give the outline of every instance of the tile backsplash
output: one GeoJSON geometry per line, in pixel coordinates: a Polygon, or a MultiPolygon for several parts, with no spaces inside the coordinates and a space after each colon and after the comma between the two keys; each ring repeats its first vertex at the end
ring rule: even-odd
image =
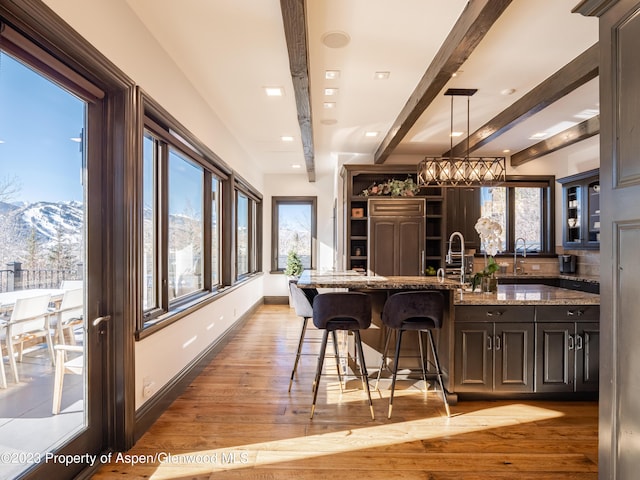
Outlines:
{"type": "MultiPolygon", "coordinates": [[[[589,250],[564,250],[561,246],[557,246],[556,251],[558,255],[563,254],[570,254],[576,256],[576,274],[584,276],[600,276],[600,252],[589,250]]],[[[517,260],[520,266],[521,260],[524,260],[524,271],[529,274],[552,275],[559,275],[559,262],[557,257],[528,257],[524,259],[518,254],[517,260]]],[[[511,274],[513,271],[513,256],[508,257],[497,257],[496,261],[502,265],[506,264],[506,273],[511,274]]],[[[480,257],[475,257],[473,272],[481,271],[484,267],[484,260],[480,257]]]]}

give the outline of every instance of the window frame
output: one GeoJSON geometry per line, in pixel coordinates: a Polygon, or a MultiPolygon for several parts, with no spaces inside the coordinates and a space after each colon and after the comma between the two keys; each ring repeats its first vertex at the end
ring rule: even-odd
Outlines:
{"type": "Polygon", "coordinates": [[[540,252],[527,252],[528,257],[530,255],[542,257],[547,256],[555,256],[555,176],[545,176],[514,175],[506,177],[506,181],[494,187],[506,187],[506,214],[505,251],[501,252],[496,256],[511,256],[514,252],[515,237],[515,188],[541,188],[541,239],[542,243],[540,252]]]}
{"type": "Polygon", "coordinates": [[[316,269],[317,263],[317,196],[273,196],[272,201],[271,230],[271,273],[283,275],[285,268],[279,268],[278,263],[279,229],[279,216],[278,214],[280,205],[286,205],[305,204],[311,206],[311,254],[310,269],[316,269]]]}
{"type": "MultiPolygon", "coordinates": [[[[262,196],[247,182],[240,178],[217,156],[202,144],[143,92],[139,89],[140,103],[144,107],[139,120],[139,161],[136,167],[138,185],[143,186],[143,138],[148,133],[159,142],[157,164],[154,168],[157,185],[155,201],[157,205],[156,266],[158,270],[159,306],[145,311],[140,301],[140,314],[136,322],[136,340],[141,339],[178,320],[190,311],[203,305],[261,271],[261,208],[262,196]],[[169,301],[168,268],[168,212],[169,202],[168,179],[169,150],[174,148],[179,155],[203,169],[203,205],[202,288],[169,301]],[[249,272],[239,277],[235,275],[236,252],[235,235],[231,236],[229,232],[235,231],[236,211],[235,192],[239,188],[250,200],[251,255],[249,272]],[[213,200],[212,181],[215,177],[218,182],[217,208],[218,222],[218,282],[214,283],[212,277],[213,240],[212,225],[213,200]]],[[[142,262],[144,238],[141,234],[136,241],[139,251],[139,276],[145,276],[142,262]]],[[[139,208],[139,229],[143,232],[143,193],[141,187],[137,197],[139,208]]],[[[140,289],[146,288],[141,280],[140,289]]]]}

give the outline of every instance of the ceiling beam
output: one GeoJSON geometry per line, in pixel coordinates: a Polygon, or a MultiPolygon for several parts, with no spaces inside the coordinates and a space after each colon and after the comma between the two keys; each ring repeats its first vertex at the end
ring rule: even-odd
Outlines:
{"type": "Polygon", "coordinates": [[[597,115],[540,142],[524,150],[518,152],[512,155],[510,161],[510,166],[515,167],[573,144],[593,136],[600,133],[600,126],[599,115],[597,115]]]}
{"type": "Polygon", "coordinates": [[[467,151],[471,152],[483,146],[569,93],[598,76],[599,56],[599,49],[597,43],[580,55],[530,91],[469,136],[468,143],[466,139],[453,147],[452,151],[445,152],[442,156],[464,156],[467,151]]]}
{"type": "Polygon", "coordinates": [[[300,128],[303,151],[309,182],[315,182],[316,178],[314,155],[309,79],[307,39],[307,29],[305,11],[305,0],[280,0],[283,21],[296,104],[298,121],[300,128]]]}
{"type": "Polygon", "coordinates": [[[382,164],[399,144],[422,114],[441,91],[453,75],[468,58],[485,35],[511,2],[511,0],[479,0],[469,2],[413,92],[375,153],[374,160],[375,164],[382,164]]]}

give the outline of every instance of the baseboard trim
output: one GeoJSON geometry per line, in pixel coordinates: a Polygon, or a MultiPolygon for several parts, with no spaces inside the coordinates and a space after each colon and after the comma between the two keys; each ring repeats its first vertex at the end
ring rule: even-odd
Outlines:
{"type": "Polygon", "coordinates": [[[170,405],[184,392],[189,385],[228,343],[243,326],[259,306],[265,303],[264,299],[261,299],[250,308],[228,329],[213,343],[204,351],[187,365],[169,382],[158,391],[154,397],[144,404],[135,414],[134,442],[138,441],[141,437],[170,405]]]}
{"type": "Polygon", "coordinates": [[[287,305],[289,304],[289,300],[288,296],[265,296],[264,299],[264,304],[267,305],[287,305]]]}

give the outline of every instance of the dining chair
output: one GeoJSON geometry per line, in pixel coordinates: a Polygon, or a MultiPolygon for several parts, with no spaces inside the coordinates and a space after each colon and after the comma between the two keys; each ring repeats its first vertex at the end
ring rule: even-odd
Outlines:
{"type": "Polygon", "coordinates": [[[392,330],[397,332],[396,348],[392,373],[392,380],[388,411],[388,418],[391,418],[398,367],[400,356],[403,333],[410,330],[417,331],[423,379],[426,387],[427,383],[425,365],[426,361],[423,349],[422,332],[426,332],[433,357],[433,362],[436,370],[436,374],[442,394],[443,401],[447,416],[450,417],[450,410],[442,379],[443,373],[437,353],[432,331],[441,329],[443,324],[444,310],[444,295],[438,291],[411,291],[396,293],[390,296],[385,303],[382,314],[382,324],[389,328],[387,334],[376,384],[377,390],[381,372],[386,363],[386,357],[392,330]]]}
{"type": "Polygon", "coordinates": [[[15,303],[9,320],[4,327],[0,340],[4,340],[9,358],[9,362],[12,370],[15,382],[19,384],[19,377],[16,360],[16,354],[14,350],[15,345],[19,346],[18,353],[18,361],[22,361],[24,342],[33,339],[44,336],[52,364],[55,364],[53,345],[49,325],[49,314],[48,307],[50,300],[50,294],[36,296],[17,299],[15,303]]]}
{"type": "Polygon", "coordinates": [[[51,312],[50,326],[55,332],[55,339],[59,344],[63,344],[67,343],[65,337],[65,331],[69,335],[69,344],[74,345],[76,344],[74,332],[75,327],[83,324],[83,314],[84,292],[83,287],[70,290],[66,290],[63,295],[59,308],[51,312]]]}
{"type": "Polygon", "coordinates": [[[55,416],[60,413],[64,378],[64,374],[82,374],[84,366],[84,355],[82,354],[71,359],[67,360],[67,352],[84,352],[84,346],[68,345],[55,345],[56,356],[56,360],[52,408],[52,412],[55,416]]]}

